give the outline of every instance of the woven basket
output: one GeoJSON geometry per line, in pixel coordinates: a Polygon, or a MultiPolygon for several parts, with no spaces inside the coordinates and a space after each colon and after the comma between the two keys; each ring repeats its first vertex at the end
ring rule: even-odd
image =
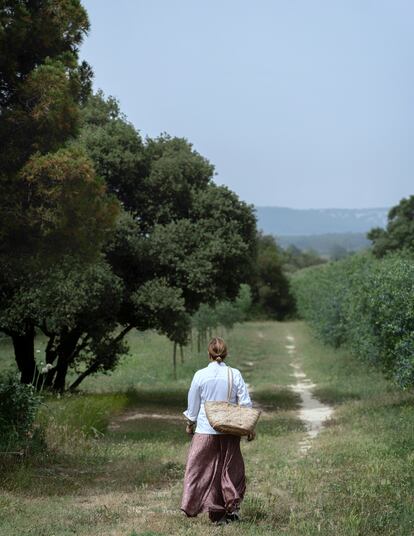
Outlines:
{"type": "Polygon", "coordinates": [[[228,392],[227,401],[206,401],[204,405],[207,418],[210,424],[216,431],[239,436],[246,436],[254,432],[255,427],[261,412],[260,410],[232,403],[230,401],[233,382],[233,375],[231,367],[228,367],[228,392]]]}
{"type": "Polygon", "coordinates": [[[212,427],[217,431],[234,435],[243,436],[251,434],[254,430],[260,415],[261,411],[256,409],[231,403],[227,401],[209,401],[204,404],[207,417],[212,427]]]}

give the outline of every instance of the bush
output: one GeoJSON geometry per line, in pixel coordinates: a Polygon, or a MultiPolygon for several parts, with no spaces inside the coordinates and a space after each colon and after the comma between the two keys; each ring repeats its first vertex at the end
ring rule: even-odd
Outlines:
{"type": "Polygon", "coordinates": [[[34,423],[41,398],[32,385],[22,384],[14,373],[8,373],[0,375],[0,448],[2,452],[8,452],[18,450],[27,449],[30,444],[36,435],[34,427],[34,423]]]}
{"type": "Polygon", "coordinates": [[[414,257],[408,253],[393,253],[379,260],[367,252],[336,262],[330,263],[321,267],[304,270],[292,278],[292,288],[296,298],[298,310],[302,317],[309,322],[322,340],[334,346],[346,345],[357,357],[377,366],[391,379],[402,388],[414,387],[414,285],[414,257]]]}

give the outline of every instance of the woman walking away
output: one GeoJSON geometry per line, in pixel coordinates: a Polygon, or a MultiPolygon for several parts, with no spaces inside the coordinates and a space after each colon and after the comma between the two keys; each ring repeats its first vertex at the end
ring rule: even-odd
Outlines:
{"type": "MultiPolygon", "coordinates": [[[[222,401],[228,398],[228,366],[223,362],[227,355],[227,348],[223,339],[215,337],[208,344],[209,365],[195,373],[188,393],[188,409],[183,412],[187,419],[187,433],[193,435],[188,455],[184,479],[184,488],[181,509],[189,517],[193,517],[202,512],[208,512],[210,520],[218,525],[239,519],[239,508],[244,496],[246,487],[244,463],[240,448],[240,436],[221,433],[212,428],[207,418],[204,406],[204,401],[222,401]]],[[[239,370],[233,369],[233,384],[229,402],[252,407],[252,403],[245,383],[239,370]]],[[[254,440],[254,434],[247,439],[254,440]]]]}

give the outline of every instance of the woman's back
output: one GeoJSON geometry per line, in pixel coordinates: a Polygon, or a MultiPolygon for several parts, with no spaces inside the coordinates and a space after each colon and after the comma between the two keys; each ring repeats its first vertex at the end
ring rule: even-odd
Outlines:
{"type": "MultiPolygon", "coordinates": [[[[207,419],[204,407],[204,402],[209,401],[228,400],[229,372],[229,367],[223,362],[212,361],[208,366],[197,371],[194,375],[188,395],[188,409],[183,413],[189,420],[197,422],[196,433],[213,434],[220,434],[212,428],[207,419]]],[[[245,383],[239,370],[232,368],[232,387],[229,402],[251,407],[252,403],[245,383]]]]}

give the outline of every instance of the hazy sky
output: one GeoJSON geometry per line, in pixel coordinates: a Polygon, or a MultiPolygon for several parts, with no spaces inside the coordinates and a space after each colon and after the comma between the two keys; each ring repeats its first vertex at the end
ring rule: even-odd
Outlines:
{"type": "Polygon", "coordinates": [[[82,55],[95,69],[95,87],[118,98],[124,113],[143,135],[155,136],[162,132],[187,138],[201,154],[207,157],[216,167],[216,183],[227,185],[248,202],[258,205],[304,208],[353,208],[390,206],[414,192],[414,2],[409,0],[111,0],[83,0],[91,21],[91,30],[82,48],[82,55]]]}

